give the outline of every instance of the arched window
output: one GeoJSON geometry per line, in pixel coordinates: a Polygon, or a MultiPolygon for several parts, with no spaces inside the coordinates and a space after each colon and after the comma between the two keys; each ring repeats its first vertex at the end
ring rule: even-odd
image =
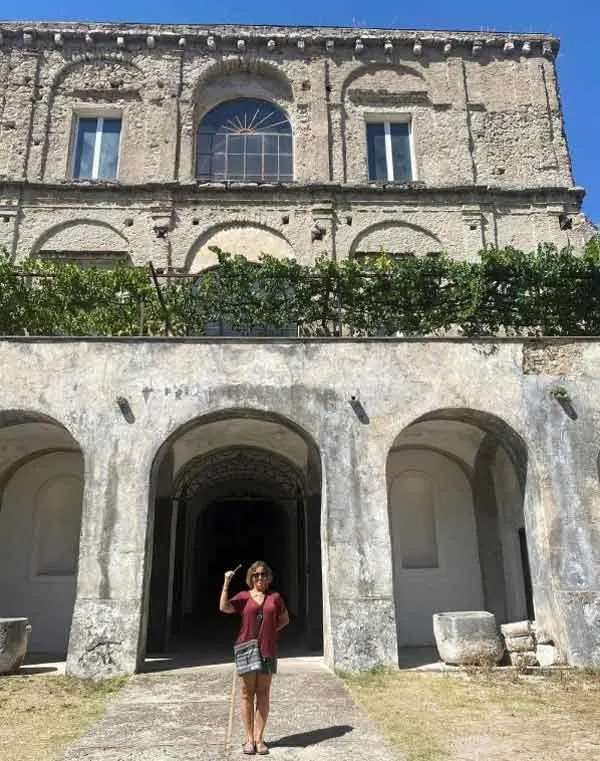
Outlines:
{"type": "Polygon", "coordinates": [[[281,110],[267,101],[255,99],[237,99],[220,104],[206,115],[199,126],[197,141],[197,178],[203,180],[227,180],[257,182],[288,182],[293,180],[292,128],[289,121],[281,110]]]}

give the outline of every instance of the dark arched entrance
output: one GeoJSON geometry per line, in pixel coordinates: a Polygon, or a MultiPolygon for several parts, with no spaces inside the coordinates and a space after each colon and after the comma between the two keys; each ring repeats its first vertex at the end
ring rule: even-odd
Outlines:
{"type": "MultiPolygon", "coordinates": [[[[229,651],[237,620],[218,613],[218,598],[224,570],[243,564],[231,587],[232,594],[245,588],[245,570],[252,561],[262,559],[274,569],[274,587],[283,594],[290,612],[291,624],[282,641],[283,652],[322,649],[320,514],[320,479],[315,478],[314,460],[303,441],[290,439],[288,430],[280,439],[282,453],[271,450],[266,435],[274,432],[261,420],[245,421],[237,430],[239,438],[249,440],[243,433],[244,425],[250,424],[254,441],[263,440],[266,446],[245,444],[218,446],[191,457],[180,467],[175,466],[180,449],[166,454],[158,467],[163,473],[162,496],[155,497],[152,567],[150,583],[147,652],[206,650],[214,653],[219,644],[229,651]]],[[[206,430],[211,442],[227,443],[231,428],[217,427],[206,430]]],[[[201,424],[195,441],[204,443],[201,424]]]]}

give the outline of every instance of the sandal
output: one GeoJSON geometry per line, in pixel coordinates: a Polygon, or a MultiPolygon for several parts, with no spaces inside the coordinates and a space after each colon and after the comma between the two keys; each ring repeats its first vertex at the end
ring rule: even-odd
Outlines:
{"type": "Polygon", "coordinates": [[[256,752],[255,744],[251,741],[247,741],[242,747],[242,752],[247,755],[254,755],[256,752]]]}
{"type": "Polygon", "coordinates": [[[260,742],[256,744],[256,753],[260,755],[265,755],[269,753],[269,749],[267,745],[263,742],[260,742]]]}

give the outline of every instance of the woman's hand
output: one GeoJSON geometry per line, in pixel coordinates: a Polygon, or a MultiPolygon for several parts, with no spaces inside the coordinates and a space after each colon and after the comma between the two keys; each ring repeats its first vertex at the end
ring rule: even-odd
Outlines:
{"type": "Polygon", "coordinates": [[[225,572],[224,577],[224,583],[228,585],[235,574],[241,567],[241,563],[233,570],[229,570],[225,572]]]}
{"type": "Polygon", "coordinates": [[[240,564],[233,570],[226,571],[224,575],[224,581],[219,602],[219,610],[224,613],[235,613],[235,609],[228,599],[228,588],[232,578],[242,565],[240,564]]]}

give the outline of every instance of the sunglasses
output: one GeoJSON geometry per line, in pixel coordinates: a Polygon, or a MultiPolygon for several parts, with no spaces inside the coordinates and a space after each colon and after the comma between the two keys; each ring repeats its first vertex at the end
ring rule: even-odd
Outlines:
{"type": "Polygon", "coordinates": [[[260,577],[268,578],[268,573],[266,572],[257,572],[253,574],[253,578],[262,578],[260,577]]]}

